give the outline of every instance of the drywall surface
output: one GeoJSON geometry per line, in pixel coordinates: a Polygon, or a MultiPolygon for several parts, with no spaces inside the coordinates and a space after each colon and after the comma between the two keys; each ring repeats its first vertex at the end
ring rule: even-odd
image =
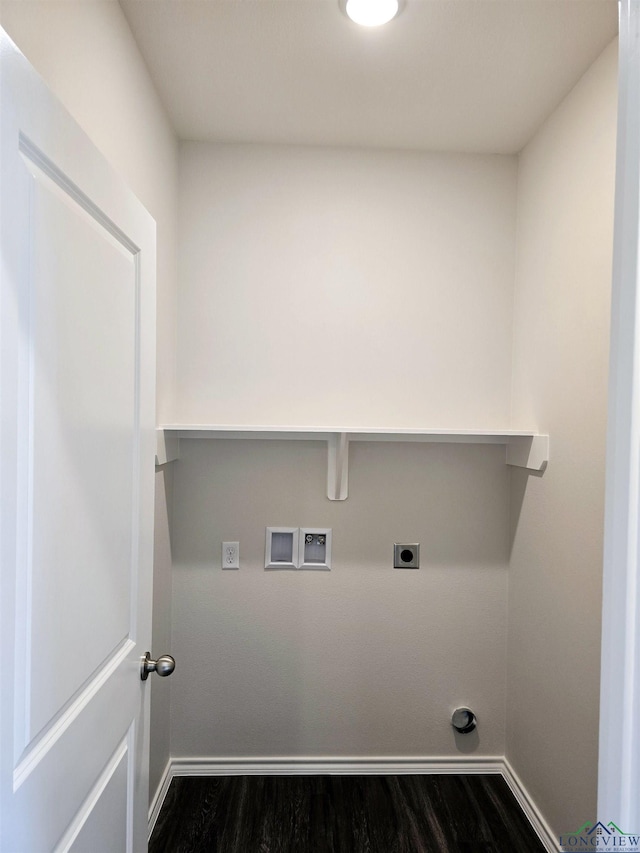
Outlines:
{"type": "Polygon", "coordinates": [[[174,564],[173,647],[179,664],[172,678],[172,755],[178,757],[424,757],[504,754],[506,592],[508,552],[508,474],[502,446],[353,443],[350,449],[350,496],[344,503],[326,500],[326,443],[240,440],[182,440],[181,458],[174,466],[174,564]],[[333,529],[332,571],[264,570],[265,526],[325,526],[333,529]],[[421,542],[421,569],[393,570],[393,542],[421,542]],[[460,703],[475,709],[480,723],[476,735],[454,737],[449,716],[460,703]],[[221,541],[240,541],[240,570],[221,569],[221,541]]]}
{"type": "MultiPolygon", "coordinates": [[[[520,154],[519,176],[513,401],[514,428],[530,423],[551,435],[551,459],[543,477],[516,471],[512,474],[512,547],[509,590],[507,757],[556,834],[571,832],[596,817],[598,741],[601,594],[607,377],[612,248],[617,83],[617,47],[613,42],[520,154]]],[[[601,820],[617,820],[615,815],[598,815],[601,820]]]]}
{"type": "MultiPolygon", "coordinates": [[[[176,234],[175,222],[177,166],[177,142],[118,3],[107,0],[44,0],[1,0],[0,23],[112,165],[123,177],[157,222],[157,395],[159,417],[164,420],[169,409],[174,377],[175,346],[176,234]]],[[[154,577],[154,635],[165,636],[170,629],[170,554],[166,551],[168,540],[167,513],[157,508],[154,577]]],[[[152,686],[152,718],[157,725],[152,727],[150,793],[154,793],[168,759],[168,727],[160,721],[168,719],[170,684],[152,686]]],[[[156,481],[163,496],[163,477],[159,475],[156,481]]]]}
{"type": "Polygon", "coordinates": [[[502,428],[509,417],[516,160],[511,156],[448,155],[291,147],[182,143],[180,150],[179,262],[180,282],[176,416],[182,422],[405,427],[502,428]]]}

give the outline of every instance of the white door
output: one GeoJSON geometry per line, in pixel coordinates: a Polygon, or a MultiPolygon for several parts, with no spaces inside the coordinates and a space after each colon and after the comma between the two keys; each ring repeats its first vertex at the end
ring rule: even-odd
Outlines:
{"type": "Polygon", "coordinates": [[[147,845],[149,682],[140,681],[140,662],[150,643],[154,452],[155,223],[45,86],[5,34],[0,31],[1,87],[1,244],[2,278],[0,292],[1,371],[0,472],[1,494],[1,774],[0,849],[5,853],[143,851],[147,845]]]}

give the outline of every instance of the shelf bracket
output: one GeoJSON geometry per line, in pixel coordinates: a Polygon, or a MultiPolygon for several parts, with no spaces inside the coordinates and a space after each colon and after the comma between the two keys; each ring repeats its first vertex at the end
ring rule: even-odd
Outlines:
{"type": "Polygon", "coordinates": [[[179,444],[180,440],[177,435],[173,435],[161,428],[156,429],[156,466],[160,466],[179,459],[179,444]]]}
{"type": "Polygon", "coordinates": [[[508,465],[524,468],[535,471],[545,471],[549,458],[549,435],[534,435],[532,436],[513,436],[509,438],[506,449],[506,461],[508,465]]]}
{"type": "Polygon", "coordinates": [[[348,462],[349,438],[347,433],[335,433],[328,436],[328,460],[327,493],[328,499],[333,501],[346,500],[348,496],[348,462]]]}

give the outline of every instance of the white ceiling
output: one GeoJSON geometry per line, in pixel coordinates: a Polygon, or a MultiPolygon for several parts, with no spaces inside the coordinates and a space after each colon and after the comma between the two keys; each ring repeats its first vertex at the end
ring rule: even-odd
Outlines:
{"type": "Polygon", "coordinates": [[[407,0],[401,16],[380,29],[366,29],[353,24],[340,11],[337,0],[119,0],[179,136],[183,139],[489,152],[518,152],[617,32],[617,0],[407,0]]]}

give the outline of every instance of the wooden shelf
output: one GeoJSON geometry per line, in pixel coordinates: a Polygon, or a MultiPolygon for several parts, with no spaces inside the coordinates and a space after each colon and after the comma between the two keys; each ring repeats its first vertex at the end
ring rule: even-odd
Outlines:
{"type": "Polygon", "coordinates": [[[328,448],[327,496],[331,500],[345,500],[348,495],[348,458],[349,444],[356,441],[418,442],[502,444],[506,447],[506,464],[540,472],[546,467],[549,456],[549,436],[532,432],[508,430],[497,431],[483,430],[416,429],[354,428],[330,427],[207,425],[203,424],[169,424],[158,428],[156,464],[161,465],[179,459],[179,444],[182,439],[216,439],[289,440],[326,441],[328,448]]]}

